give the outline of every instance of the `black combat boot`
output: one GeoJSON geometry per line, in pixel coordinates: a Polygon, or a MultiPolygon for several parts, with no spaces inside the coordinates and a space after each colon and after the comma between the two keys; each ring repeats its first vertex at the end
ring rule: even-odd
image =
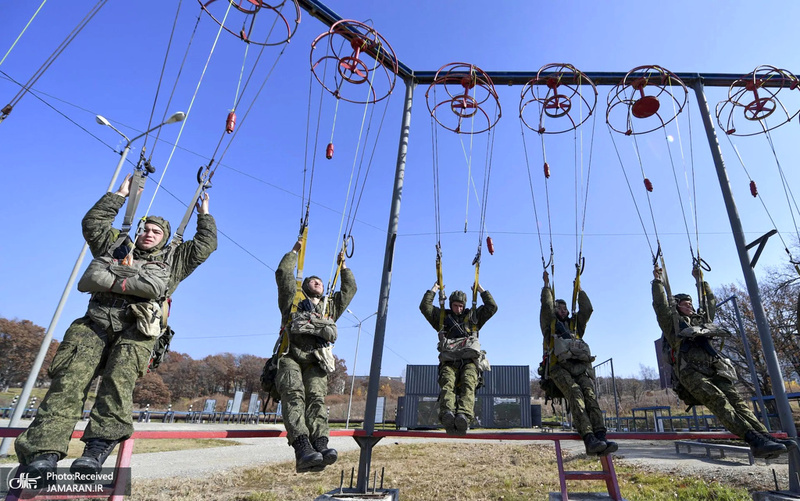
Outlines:
{"type": "Polygon", "coordinates": [[[469,427],[469,418],[466,417],[466,415],[462,413],[458,413],[455,418],[454,424],[456,433],[461,435],[466,434],[469,427]]]}
{"type": "Polygon", "coordinates": [[[70,467],[71,473],[80,473],[84,475],[94,475],[100,472],[103,464],[119,441],[97,438],[87,439],[84,451],[81,457],[75,460],[70,467]]]}
{"type": "Polygon", "coordinates": [[[606,429],[602,429],[599,431],[594,432],[595,437],[600,441],[605,443],[606,447],[604,451],[598,455],[604,456],[612,453],[618,451],[618,443],[611,441],[606,440],[606,429]]]}
{"type": "Polygon", "coordinates": [[[586,455],[599,455],[604,452],[607,446],[605,442],[600,441],[591,431],[583,436],[583,440],[585,444],[586,450],[586,455]]]}
{"type": "Polygon", "coordinates": [[[38,477],[41,481],[40,485],[47,481],[48,473],[52,475],[55,472],[60,455],[56,453],[46,453],[35,456],[30,463],[24,466],[24,472],[28,474],[31,478],[38,477]]]}
{"type": "Polygon", "coordinates": [[[783,445],[790,451],[798,448],[798,444],[796,440],[789,438],[786,439],[776,438],[772,436],[768,433],[762,432],[757,432],[766,439],[783,445]]]}
{"type": "Polygon", "coordinates": [[[777,457],[782,454],[787,452],[786,446],[769,439],[755,431],[751,430],[746,433],[744,438],[747,444],[749,445],[754,457],[770,459],[777,457]]]}
{"type": "Polygon", "coordinates": [[[446,434],[455,434],[456,432],[454,424],[455,420],[455,416],[453,412],[448,410],[443,413],[440,417],[440,421],[445,428],[446,434]]]}
{"type": "Polygon", "coordinates": [[[309,472],[315,472],[322,471],[325,466],[323,462],[323,456],[312,447],[307,435],[301,435],[296,438],[292,445],[295,450],[296,460],[296,473],[309,472]]]}
{"type": "Polygon", "coordinates": [[[322,455],[323,459],[323,463],[326,465],[331,465],[335,463],[338,458],[338,454],[336,450],[332,448],[328,448],[328,437],[321,436],[315,439],[312,444],[314,449],[322,455]]]}

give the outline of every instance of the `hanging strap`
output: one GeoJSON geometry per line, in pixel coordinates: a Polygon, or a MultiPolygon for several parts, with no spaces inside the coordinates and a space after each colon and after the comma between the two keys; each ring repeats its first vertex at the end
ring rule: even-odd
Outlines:
{"type": "Polygon", "coordinates": [[[577,333],[577,312],[576,312],[579,293],[581,289],[580,281],[580,277],[583,271],[583,266],[585,262],[584,258],[580,257],[579,262],[575,264],[576,270],[576,276],[573,282],[573,288],[571,308],[572,313],[569,327],[571,332],[575,333],[576,337],[581,338],[583,337],[577,333]]]}
{"type": "Polygon", "coordinates": [[[202,202],[202,196],[208,189],[212,187],[211,180],[215,171],[210,170],[213,160],[208,166],[199,168],[197,175],[198,186],[192,198],[192,203],[190,203],[179,225],[173,238],[173,242],[180,244],[183,240],[183,234],[194,211],[196,204],[202,202]]]}
{"type": "MultiPolygon", "coordinates": [[[[300,302],[306,298],[305,294],[302,289],[305,254],[308,233],[307,216],[306,214],[306,220],[301,223],[299,238],[301,241],[301,247],[298,253],[296,280],[296,292],[290,309],[290,313],[295,313],[300,302]]],[[[288,352],[289,342],[289,338],[287,330],[289,326],[290,319],[286,325],[282,325],[278,340],[273,351],[274,355],[281,356],[288,352]]]]}
{"type": "Polygon", "coordinates": [[[437,251],[436,262],[437,281],[439,288],[439,329],[440,333],[444,329],[445,313],[445,301],[446,297],[444,287],[443,279],[442,258],[441,247],[440,243],[436,243],[436,250],[437,251]]]}

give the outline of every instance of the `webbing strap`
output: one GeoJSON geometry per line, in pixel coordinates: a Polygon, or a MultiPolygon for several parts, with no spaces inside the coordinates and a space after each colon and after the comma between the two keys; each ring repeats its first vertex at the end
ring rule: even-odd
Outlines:
{"type": "Polygon", "coordinates": [[[173,238],[173,242],[181,243],[183,239],[183,234],[193,213],[196,204],[200,199],[201,195],[209,188],[211,187],[211,178],[213,175],[214,171],[210,171],[211,163],[205,167],[201,167],[197,177],[198,185],[191,202],[188,206],[173,238]]]}
{"type": "Polygon", "coordinates": [[[581,338],[577,332],[577,318],[576,311],[577,303],[579,292],[581,288],[580,283],[580,278],[581,274],[580,265],[576,263],[576,277],[573,283],[573,288],[571,310],[572,313],[569,327],[571,332],[575,333],[576,337],[581,338]]]}
{"type": "MultiPolygon", "coordinates": [[[[475,264],[475,273],[474,282],[472,290],[473,293],[472,298],[472,310],[471,315],[476,315],[477,309],[478,286],[479,282],[479,277],[480,259],[475,264]]],[[[475,322],[468,322],[468,332],[473,333],[478,331],[477,321],[477,317],[475,317],[475,322]]]]}
{"type": "Polygon", "coordinates": [[[130,230],[141,196],[140,189],[144,188],[146,177],[145,171],[142,169],[136,169],[133,174],[128,198],[126,206],[126,212],[123,221],[121,234],[127,234],[130,230]]]}
{"type": "MultiPolygon", "coordinates": [[[[296,313],[299,303],[306,298],[302,288],[305,254],[308,232],[308,226],[304,224],[300,235],[301,243],[301,247],[298,253],[296,280],[296,289],[291,308],[289,313],[296,313]]],[[[279,338],[277,354],[281,355],[286,353],[288,349],[289,339],[287,331],[288,325],[282,327],[279,338]]]]}
{"type": "Polygon", "coordinates": [[[436,265],[437,281],[439,288],[439,303],[440,307],[439,318],[439,329],[440,333],[444,329],[445,313],[445,296],[443,280],[443,276],[441,254],[440,246],[437,243],[437,252],[436,265]]]}

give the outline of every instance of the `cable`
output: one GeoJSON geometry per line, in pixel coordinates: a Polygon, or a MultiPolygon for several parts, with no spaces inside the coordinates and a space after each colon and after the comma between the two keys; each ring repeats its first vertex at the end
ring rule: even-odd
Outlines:
{"type": "Polygon", "coordinates": [[[42,2],[28,22],[12,44],[11,46],[0,61],[0,67],[5,60],[14,48],[25,32],[31,24],[38,14],[46,2],[48,0],[43,0],[42,2]]]}

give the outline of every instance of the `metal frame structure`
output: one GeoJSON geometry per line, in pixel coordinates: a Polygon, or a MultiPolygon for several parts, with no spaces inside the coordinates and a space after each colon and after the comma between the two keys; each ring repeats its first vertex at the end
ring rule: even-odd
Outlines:
{"type": "MultiPolygon", "coordinates": [[[[797,434],[767,319],[762,303],[754,271],[751,266],[741,221],[734,201],[712,118],[704,92],[705,86],[728,87],[742,77],[738,74],[706,73],[675,73],[685,84],[694,91],[714,163],[746,284],[773,388],[782,427],[789,437],[796,438],[797,434]]],[[[391,285],[393,256],[399,221],[400,195],[402,191],[410,129],[411,108],[414,89],[418,84],[431,84],[434,80],[436,71],[414,71],[399,60],[395,62],[398,68],[398,74],[406,84],[406,91],[402,117],[393,195],[390,212],[374,339],[372,359],[365,415],[365,429],[366,437],[362,437],[357,489],[364,492],[367,487],[370,469],[372,447],[379,439],[374,432],[374,418],[382,360],[388,310],[388,302],[391,285]]],[[[299,0],[300,6],[312,16],[329,26],[343,18],[317,0],[299,0]]],[[[537,72],[516,71],[512,72],[487,72],[495,85],[523,85],[536,76],[537,72]]],[[[790,492],[800,493],[800,454],[796,449],[789,454],[790,492]]],[[[585,74],[597,85],[616,85],[628,74],[621,72],[590,72],[585,74]]]]}

